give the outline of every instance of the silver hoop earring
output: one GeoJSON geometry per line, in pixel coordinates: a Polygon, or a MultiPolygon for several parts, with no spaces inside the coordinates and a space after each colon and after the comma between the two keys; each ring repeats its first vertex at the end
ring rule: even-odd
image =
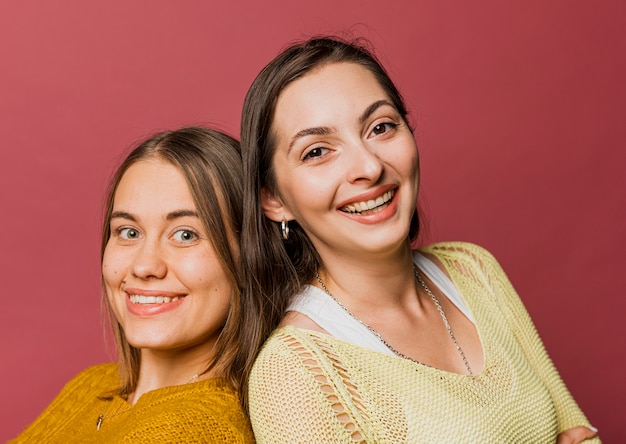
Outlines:
{"type": "Polygon", "coordinates": [[[281,231],[283,240],[288,240],[289,236],[289,228],[288,223],[284,216],[283,217],[281,223],[281,231]]]}

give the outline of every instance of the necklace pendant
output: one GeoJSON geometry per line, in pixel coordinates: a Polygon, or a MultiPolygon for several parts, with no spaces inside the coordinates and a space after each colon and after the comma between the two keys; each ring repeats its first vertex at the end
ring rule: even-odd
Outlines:
{"type": "Polygon", "coordinates": [[[101,427],[104,417],[101,413],[98,417],[96,425],[96,430],[99,431],[101,427]]]}

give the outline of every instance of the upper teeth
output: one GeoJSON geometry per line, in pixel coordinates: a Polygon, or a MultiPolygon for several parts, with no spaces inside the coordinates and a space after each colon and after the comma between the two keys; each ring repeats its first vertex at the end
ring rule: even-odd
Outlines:
{"type": "Polygon", "coordinates": [[[396,190],[392,190],[385,193],[374,200],[370,200],[366,201],[358,202],[348,205],[341,210],[343,210],[351,213],[360,212],[371,210],[386,203],[391,200],[396,190]]]}
{"type": "Polygon", "coordinates": [[[179,300],[178,296],[174,297],[154,296],[130,295],[130,301],[134,304],[151,304],[168,303],[173,302],[179,300]]]}

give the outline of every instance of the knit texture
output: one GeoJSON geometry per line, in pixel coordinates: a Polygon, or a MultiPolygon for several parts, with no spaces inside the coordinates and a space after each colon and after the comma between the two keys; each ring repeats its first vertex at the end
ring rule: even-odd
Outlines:
{"type": "MultiPolygon", "coordinates": [[[[465,243],[439,243],[421,250],[436,255],[443,264],[472,312],[483,349],[485,364],[483,371],[473,375],[463,375],[440,370],[408,360],[363,348],[325,334],[288,326],[275,331],[265,344],[252,370],[249,387],[251,419],[257,442],[262,443],[515,443],[554,443],[559,432],[589,423],[568,391],[549,357],[525,308],[503,271],[491,254],[476,245],[465,243]]],[[[599,443],[598,438],[586,442],[599,443]]]]}
{"type": "Polygon", "coordinates": [[[43,413],[20,435],[10,443],[195,443],[254,443],[248,420],[239,403],[238,395],[223,379],[210,379],[178,386],[167,387],[145,393],[133,407],[119,396],[109,396],[120,385],[116,364],[100,364],[82,372],[69,382],[43,413]],[[100,414],[104,415],[100,430],[95,429],[100,414]]]}

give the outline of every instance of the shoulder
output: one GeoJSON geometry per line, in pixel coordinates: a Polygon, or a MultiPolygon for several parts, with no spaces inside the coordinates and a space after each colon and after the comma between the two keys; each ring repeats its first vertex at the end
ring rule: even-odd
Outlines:
{"type": "Polygon", "coordinates": [[[330,320],[336,308],[334,300],[329,297],[326,293],[319,288],[311,284],[305,284],[293,298],[286,310],[286,312],[278,327],[292,326],[301,329],[311,331],[315,331],[319,333],[330,334],[328,330],[330,320]]]}
{"type": "Polygon", "coordinates": [[[282,327],[291,326],[300,329],[304,329],[318,332],[327,334],[329,333],[308,316],[298,311],[288,311],[283,318],[278,328],[282,327]]]}
{"type": "Polygon", "coordinates": [[[147,393],[136,405],[137,411],[137,418],[133,424],[132,432],[127,435],[131,442],[156,442],[156,437],[161,442],[252,442],[252,434],[248,419],[241,405],[236,391],[224,379],[216,378],[185,385],[168,387],[147,393]]]}
{"type": "Polygon", "coordinates": [[[84,378],[88,378],[99,377],[108,379],[113,378],[117,378],[118,374],[118,364],[110,362],[108,363],[103,363],[94,365],[87,368],[80,372],[76,377],[84,378]]]}
{"type": "Polygon", "coordinates": [[[498,275],[503,273],[502,268],[493,254],[483,247],[469,242],[442,242],[429,245],[418,249],[417,251],[425,255],[434,261],[441,268],[449,274],[456,272],[467,275],[477,271],[483,274],[489,275],[496,274],[498,275]]]}
{"type": "Polygon", "coordinates": [[[258,387],[264,387],[265,393],[274,390],[283,393],[290,387],[297,387],[303,385],[317,386],[319,382],[318,377],[321,373],[330,378],[332,373],[340,366],[339,362],[346,362],[358,356],[357,361],[366,355],[370,357],[379,355],[388,357],[379,353],[337,338],[331,335],[312,330],[289,326],[276,329],[262,347],[252,367],[249,382],[249,390],[252,398],[252,391],[262,392],[258,387]]]}
{"type": "Polygon", "coordinates": [[[327,380],[328,370],[333,367],[327,354],[330,350],[324,346],[324,339],[327,335],[291,326],[286,326],[277,329],[266,341],[256,359],[251,370],[248,385],[249,408],[253,425],[256,418],[271,412],[283,412],[301,409],[300,403],[308,404],[313,399],[319,399],[321,378],[327,380]]]}
{"type": "Polygon", "coordinates": [[[89,367],[79,373],[66,384],[63,390],[64,392],[78,390],[85,392],[102,392],[114,390],[119,383],[118,366],[114,363],[104,363],[89,367]]]}
{"type": "Polygon", "coordinates": [[[441,242],[432,244],[418,249],[418,251],[426,254],[427,255],[432,255],[441,260],[458,260],[474,262],[491,261],[495,261],[495,257],[485,248],[474,243],[458,241],[452,242],[441,242]]]}
{"type": "Polygon", "coordinates": [[[203,423],[203,427],[208,428],[214,436],[229,437],[225,441],[234,442],[246,442],[252,439],[251,427],[248,418],[241,405],[238,393],[225,380],[219,379],[214,379],[213,383],[203,389],[203,395],[200,401],[204,407],[204,417],[198,421],[190,420],[191,424],[203,423]],[[243,438],[247,438],[240,441],[238,441],[243,438]]]}
{"type": "Polygon", "coordinates": [[[416,250],[431,259],[446,272],[453,282],[458,285],[463,282],[467,285],[476,285],[490,287],[496,286],[509,288],[511,285],[505,272],[494,256],[484,247],[468,242],[440,242],[416,250]]]}
{"type": "Polygon", "coordinates": [[[302,343],[307,342],[306,326],[294,325],[287,320],[295,316],[301,321],[308,318],[305,316],[298,317],[298,313],[291,314],[276,330],[275,329],[263,345],[255,361],[255,366],[265,360],[270,360],[274,359],[274,355],[279,355],[283,356],[291,350],[300,346],[302,343]]]}
{"type": "Polygon", "coordinates": [[[181,399],[182,404],[173,409],[169,405],[167,415],[174,413],[174,417],[169,418],[169,422],[179,421],[182,429],[186,431],[194,429],[198,431],[198,436],[212,440],[224,440],[224,442],[253,442],[251,427],[248,418],[241,405],[237,391],[226,381],[220,378],[215,378],[190,385],[191,394],[181,399]],[[185,418],[180,418],[181,412],[185,412],[185,418]]]}
{"type": "Polygon", "coordinates": [[[183,392],[179,402],[193,404],[200,404],[213,413],[218,415],[224,412],[232,412],[234,406],[239,406],[239,397],[237,392],[226,380],[219,378],[215,378],[188,385],[188,389],[183,392]]]}
{"type": "Polygon", "coordinates": [[[287,375],[291,379],[310,378],[310,361],[315,360],[316,362],[325,361],[327,357],[324,350],[328,347],[324,347],[325,341],[329,336],[324,333],[288,325],[276,329],[266,341],[257,356],[251,370],[250,381],[251,386],[257,384],[266,385],[276,382],[279,386],[287,375]]]}
{"type": "Polygon", "coordinates": [[[117,388],[118,381],[116,364],[100,364],[86,369],[77,374],[67,383],[46,408],[26,430],[18,437],[17,442],[42,442],[42,436],[60,436],[68,430],[74,431],[73,427],[77,419],[87,412],[95,413],[91,410],[96,405],[100,396],[117,388]]]}

